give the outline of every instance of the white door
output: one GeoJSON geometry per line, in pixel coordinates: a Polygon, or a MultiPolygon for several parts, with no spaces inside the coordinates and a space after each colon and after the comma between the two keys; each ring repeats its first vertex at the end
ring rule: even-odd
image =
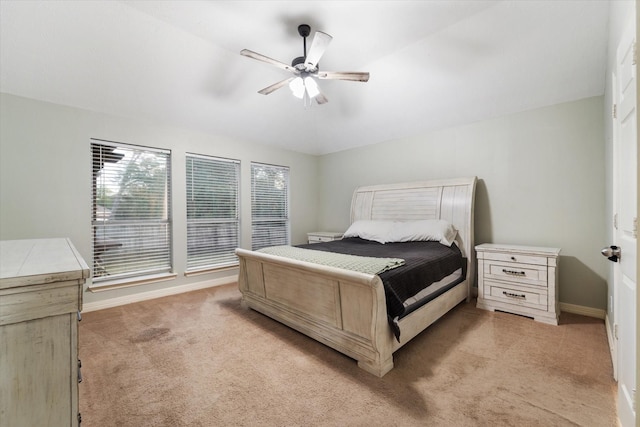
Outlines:
{"type": "Polygon", "coordinates": [[[620,250],[620,258],[615,267],[614,282],[615,308],[615,320],[617,331],[618,416],[623,427],[635,426],[636,354],[636,304],[637,280],[636,275],[637,253],[637,155],[636,88],[636,68],[634,55],[635,43],[635,26],[632,20],[628,26],[617,49],[616,88],[614,95],[617,104],[614,125],[614,173],[617,175],[614,180],[614,199],[616,203],[616,217],[615,244],[620,250]]]}

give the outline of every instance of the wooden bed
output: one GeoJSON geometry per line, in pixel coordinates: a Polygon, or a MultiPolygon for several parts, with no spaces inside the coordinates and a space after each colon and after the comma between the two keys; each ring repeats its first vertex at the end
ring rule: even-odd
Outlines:
{"type": "Polygon", "coordinates": [[[243,297],[243,304],[299,331],[357,360],[359,367],[381,378],[393,368],[393,353],[462,301],[470,299],[475,272],[474,231],[474,201],[476,177],[455,179],[360,187],[354,191],[351,208],[351,223],[357,220],[399,220],[444,219],[453,224],[458,231],[456,242],[467,262],[467,274],[465,280],[420,308],[400,319],[398,323],[401,331],[400,342],[396,339],[388,322],[384,289],[379,276],[325,266],[238,248],[235,252],[239,258],[239,288],[243,297]]]}

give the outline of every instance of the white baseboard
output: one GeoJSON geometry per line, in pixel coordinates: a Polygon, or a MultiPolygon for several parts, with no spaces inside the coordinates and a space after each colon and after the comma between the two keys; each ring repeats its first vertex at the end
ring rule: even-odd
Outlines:
{"type": "Polygon", "coordinates": [[[233,283],[237,281],[237,275],[233,275],[226,277],[183,285],[166,288],[119,297],[93,302],[83,304],[82,312],[88,312],[100,310],[152,299],[178,294],[191,291],[233,283]]]}
{"type": "MultiPolygon", "coordinates": [[[[177,294],[201,289],[233,283],[237,280],[237,275],[234,275],[212,280],[177,286],[119,297],[112,298],[100,301],[87,303],[83,304],[83,312],[89,312],[128,304],[177,294]]],[[[603,319],[607,318],[605,310],[565,303],[560,302],[560,311],[603,319]]],[[[477,288],[473,288],[472,291],[477,296],[477,288]]]]}
{"type": "Polygon", "coordinates": [[[613,377],[617,382],[617,346],[615,340],[614,334],[611,328],[609,318],[607,313],[605,320],[605,323],[607,338],[611,356],[613,369],[613,377]]]}
{"type": "Polygon", "coordinates": [[[588,317],[592,317],[605,320],[606,314],[606,310],[589,307],[571,304],[560,302],[560,311],[575,314],[583,315],[588,317]]]}

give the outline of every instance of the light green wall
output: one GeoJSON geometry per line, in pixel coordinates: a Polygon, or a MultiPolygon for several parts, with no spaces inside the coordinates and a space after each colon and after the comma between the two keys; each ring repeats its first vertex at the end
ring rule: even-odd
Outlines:
{"type": "Polygon", "coordinates": [[[606,244],[605,215],[605,152],[602,97],[595,97],[433,132],[323,156],[320,160],[319,229],[333,231],[345,230],[349,223],[349,210],[352,193],[356,186],[476,175],[479,179],[476,196],[475,227],[475,240],[477,244],[488,242],[557,247],[562,248],[559,273],[561,302],[602,309],[606,309],[606,260],[598,252],[606,244]]]}
{"type": "Polygon", "coordinates": [[[237,270],[186,278],[183,274],[186,266],[186,214],[185,153],[189,152],[237,159],[241,161],[241,224],[242,247],[250,248],[250,161],[290,166],[291,222],[292,244],[305,243],[307,231],[317,228],[317,157],[252,144],[225,137],[218,137],[171,127],[156,123],[143,123],[117,117],[27,99],[0,93],[0,240],[57,237],[69,237],[88,263],[92,259],[91,246],[91,178],[90,138],[163,148],[172,150],[172,173],[174,268],[179,277],[171,281],[95,293],[85,291],[84,302],[92,302],[218,278],[237,275],[237,270]]]}
{"type": "Polygon", "coordinates": [[[560,301],[605,310],[607,290],[605,279],[609,268],[598,250],[607,244],[605,225],[605,157],[603,99],[599,97],[563,104],[318,157],[285,151],[153,123],[143,123],[117,117],[1,94],[0,99],[0,239],[70,237],[84,258],[91,260],[90,219],[91,178],[89,139],[96,138],[171,149],[173,161],[174,266],[179,278],[172,281],[97,293],[85,292],[85,303],[234,275],[235,271],[186,278],[183,274],[186,264],[184,154],[190,152],[240,159],[242,163],[242,247],[250,247],[250,161],[291,166],[292,244],[303,243],[309,230],[345,230],[349,223],[349,207],[353,190],[359,185],[475,175],[479,178],[476,200],[476,243],[493,242],[561,247],[560,301]]]}

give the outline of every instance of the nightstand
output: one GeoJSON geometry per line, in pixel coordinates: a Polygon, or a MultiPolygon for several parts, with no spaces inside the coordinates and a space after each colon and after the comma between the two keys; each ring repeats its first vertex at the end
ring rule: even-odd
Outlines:
{"type": "Polygon", "coordinates": [[[342,239],[343,233],[318,231],[320,232],[314,232],[308,233],[308,244],[326,242],[342,239]]]}
{"type": "Polygon", "coordinates": [[[475,247],[478,261],[478,293],[477,308],[495,311],[496,310],[532,317],[536,321],[557,325],[560,313],[559,309],[557,272],[559,256],[561,249],[557,248],[536,247],[494,244],[483,244],[475,247]]]}

